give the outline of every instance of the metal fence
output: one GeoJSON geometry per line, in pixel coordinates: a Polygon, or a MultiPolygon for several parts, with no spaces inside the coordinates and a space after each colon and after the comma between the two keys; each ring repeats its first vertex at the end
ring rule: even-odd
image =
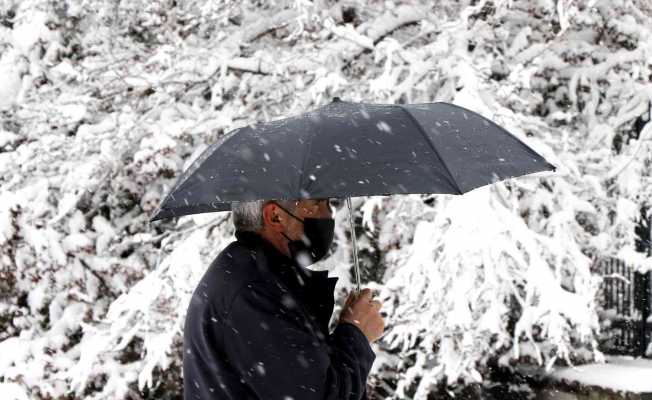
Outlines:
{"type": "Polygon", "coordinates": [[[652,321],[650,321],[650,301],[651,289],[650,272],[644,273],[636,272],[634,267],[617,258],[606,258],[598,261],[598,269],[603,277],[601,301],[604,312],[603,316],[608,322],[605,337],[602,344],[602,349],[605,353],[636,356],[644,356],[649,343],[652,330],[652,321]]]}

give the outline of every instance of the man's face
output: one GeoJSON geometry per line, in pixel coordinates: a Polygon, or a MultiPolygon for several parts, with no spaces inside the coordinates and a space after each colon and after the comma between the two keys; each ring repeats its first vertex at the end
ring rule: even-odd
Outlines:
{"type": "Polygon", "coordinates": [[[266,202],[262,209],[263,213],[263,227],[260,234],[284,254],[289,255],[288,240],[301,240],[304,229],[302,222],[305,218],[332,218],[335,212],[339,207],[341,203],[336,199],[304,199],[295,201],[296,207],[287,210],[301,220],[298,220],[287,213],[273,201],[266,202]]]}
{"type": "MultiPolygon", "coordinates": [[[[329,199],[304,199],[296,201],[296,206],[295,210],[288,210],[302,220],[305,218],[332,218],[333,214],[333,211],[329,203],[329,199]]],[[[291,238],[297,240],[301,239],[301,235],[303,232],[303,224],[298,220],[287,214],[282,210],[278,209],[279,213],[286,217],[285,221],[286,231],[286,235],[291,238]]]]}

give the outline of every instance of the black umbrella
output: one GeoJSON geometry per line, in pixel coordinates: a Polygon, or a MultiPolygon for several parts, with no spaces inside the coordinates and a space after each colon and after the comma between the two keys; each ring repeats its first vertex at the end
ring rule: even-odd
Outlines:
{"type": "MultiPolygon", "coordinates": [[[[346,198],[351,215],[350,197],[397,194],[463,194],[475,188],[509,178],[556,168],[524,143],[501,127],[474,112],[449,103],[395,104],[375,104],[346,102],[336,98],[331,103],[301,115],[236,129],[206,149],[179,178],[150,221],[192,214],[231,210],[230,202],[269,199],[346,198]]],[[[352,234],[357,285],[359,291],[359,272],[355,235],[352,234]]]]}

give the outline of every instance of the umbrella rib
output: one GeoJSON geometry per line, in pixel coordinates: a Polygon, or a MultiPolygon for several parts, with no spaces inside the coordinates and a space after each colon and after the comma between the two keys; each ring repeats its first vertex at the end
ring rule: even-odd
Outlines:
{"type": "MultiPolygon", "coordinates": [[[[542,156],[533,149],[526,143],[522,140],[516,136],[512,134],[504,128],[496,123],[492,120],[479,115],[482,119],[486,120],[489,124],[498,129],[498,131],[513,138],[529,152],[532,156],[541,158],[542,156]]],[[[470,110],[452,103],[445,103],[448,105],[466,112],[474,114],[479,114],[470,110]]],[[[555,171],[557,167],[553,165],[544,159],[545,162],[555,171]]]]}
{"type": "Polygon", "coordinates": [[[309,118],[307,123],[313,127],[310,137],[307,139],[306,150],[302,162],[297,190],[298,198],[303,198],[301,191],[302,191],[302,184],[304,180],[305,169],[307,161],[311,148],[312,142],[316,134],[316,130],[319,129],[319,125],[313,125],[309,118]]]}
{"type": "Polygon", "coordinates": [[[236,135],[240,131],[245,128],[239,128],[231,132],[223,135],[210,145],[197,157],[193,161],[186,172],[186,174],[182,181],[177,182],[173,188],[169,193],[173,193],[177,189],[181,187],[196,171],[202,165],[199,165],[214,154],[218,148],[221,148],[225,143],[236,135]],[[196,166],[194,169],[190,170],[195,164],[196,166]],[[207,156],[206,157],[202,159],[203,156],[207,156]]]}
{"type": "MultiPolygon", "coordinates": [[[[186,171],[181,174],[170,191],[164,199],[159,205],[155,214],[160,210],[160,205],[165,204],[168,200],[168,198],[172,197],[175,192],[182,187],[195,172],[200,168],[202,163],[212,156],[220,148],[229,140],[233,138],[240,131],[247,127],[239,128],[223,135],[205,149],[200,155],[195,158],[186,171]]],[[[203,182],[196,182],[183,190],[188,190],[203,182]]]]}
{"type": "Polygon", "coordinates": [[[459,187],[455,181],[448,167],[434,145],[434,144],[426,132],[422,128],[420,124],[412,114],[406,108],[399,104],[395,106],[400,108],[404,112],[405,112],[417,128],[431,148],[436,156],[440,161],[444,168],[446,173],[446,178],[453,188],[458,191],[458,194],[464,194],[459,187]]]}

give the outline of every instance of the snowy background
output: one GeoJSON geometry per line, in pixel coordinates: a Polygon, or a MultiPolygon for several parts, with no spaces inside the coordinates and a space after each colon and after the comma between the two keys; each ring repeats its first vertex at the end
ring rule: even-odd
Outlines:
{"type": "MultiPolygon", "coordinates": [[[[369,380],[375,398],[427,398],[429,393],[447,395],[510,379],[510,371],[524,365],[539,369],[603,359],[598,347],[601,323],[595,298],[602,278],[591,267],[598,257],[617,256],[643,270],[652,269],[652,258],[636,250],[635,226],[652,204],[652,124],[648,124],[652,91],[652,3],[647,0],[475,0],[385,1],[43,0],[0,0],[0,392],[2,399],[168,399],[180,397],[182,328],[189,296],[209,263],[234,237],[229,213],[207,214],[148,224],[148,219],[179,174],[211,143],[228,131],[257,121],[287,117],[327,103],[336,95],[347,101],[406,103],[445,101],[465,106],[501,124],[559,168],[556,173],[512,179],[459,196],[400,196],[353,198],[365,285],[379,289],[388,333],[373,346],[378,355],[369,380]]],[[[336,254],[316,266],[338,277],[336,316],[353,279],[347,209],[336,214],[336,254]]]]}

